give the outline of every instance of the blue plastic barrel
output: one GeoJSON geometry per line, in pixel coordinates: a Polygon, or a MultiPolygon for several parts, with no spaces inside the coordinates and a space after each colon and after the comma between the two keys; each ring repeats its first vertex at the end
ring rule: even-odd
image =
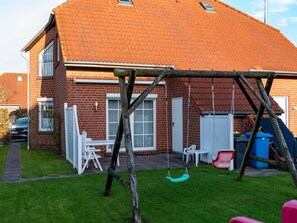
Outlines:
{"type": "MultiPolygon", "coordinates": [[[[262,132],[257,132],[257,133],[253,147],[251,153],[251,155],[267,159],[269,158],[269,144],[270,138],[274,137],[271,134],[262,132]]],[[[261,162],[252,160],[249,160],[248,162],[251,167],[258,168],[267,168],[269,164],[261,162]]],[[[251,134],[251,132],[247,132],[246,135],[248,139],[250,138],[251,134]]]]}

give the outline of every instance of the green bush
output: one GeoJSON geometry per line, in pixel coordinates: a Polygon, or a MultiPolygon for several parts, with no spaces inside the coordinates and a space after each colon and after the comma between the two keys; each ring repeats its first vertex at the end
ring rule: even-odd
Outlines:
{"type": "Polygon", "coordinates": [[[10,121],[8,109],[0,109],[0,141],[4,142],[2,143],[7,143],[9,140],[9,123],[10,121]]]}

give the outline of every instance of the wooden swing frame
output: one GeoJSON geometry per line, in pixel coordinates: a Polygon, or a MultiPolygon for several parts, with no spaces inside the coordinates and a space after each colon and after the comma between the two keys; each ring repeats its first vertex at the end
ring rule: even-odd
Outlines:
{"type": "Polygon", "coordinates": [[[264,110],[266,109],[284,156],[295,185],[297,188],[297,171],[277,121],[277,118],[274,111],[270,105],[269,93],[271,89],[273,81],[276,76],[274,72],[257,72],[213,71],[172,70],[131,70],[115,69],[114,74],[119,80],[120,93],[122,113],[119,123],[113,151],[110,164],[104,193],[106,196],[110,195],[110,191],[112,186],[113,178],[115,178],[125,187],[130,187],[130,193],[132,204],[133,219],[135,223],[141,223],[141,218],[138,191],[137,190],[137,179],[135,169],[131,131],[129,117],[144,100],[149,93],[153,90],[164,77],[169,78],[188,77],[195,78],[233,78],[235,80],[251,106],[257,115],[250,139],[245,152],[237,180],[242,180],[249,157],[258,161],[258,157],[250,157],[250,153],[252,149],[264,110]],[[125,138],[125,145],[127,157],[127,162],[129,177],[129,181],[124,179],[124,178],[115,172],[118,155],[123,134],[125,138]],[[142,77],[156,77],[155,81],[132,103],[130,103],[133,91],[136,75],[142,77]],[[250,91],[261,103],[258,109],[244,87],[243,83],[250,91]],[[255,78],[260,94],[257,92],[249,82],[247,78],[255,78]],[[265,87],[263,86],[262,78],[268,78],[265,87]],[[128,84],[126,86],[125,77],[129,76],[128,84]]]}

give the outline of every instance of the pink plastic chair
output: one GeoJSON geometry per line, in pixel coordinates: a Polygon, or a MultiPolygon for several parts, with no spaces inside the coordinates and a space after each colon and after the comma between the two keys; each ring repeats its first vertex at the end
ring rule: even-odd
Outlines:
{"type": "Polygon", "coordinates": [[[282,208],[282,223],[296,223],[297,221],[297,200],[292,200],[285,203],[282,208]]]}
{"type": "Polygon", "coordinates": [[[264,223],[247,217],[241,216],[237,216],[239,217],[235,217],[231,219],[229,223],[264,223]]]}
{"type": "Polygon", "coordinates": [[[234,150],[220,150],[217,155],[217,156],[212,162],[212,166],[216,168],[223,169],[228,169],[230,167],[230,163],[234,158],[234,150]]]}

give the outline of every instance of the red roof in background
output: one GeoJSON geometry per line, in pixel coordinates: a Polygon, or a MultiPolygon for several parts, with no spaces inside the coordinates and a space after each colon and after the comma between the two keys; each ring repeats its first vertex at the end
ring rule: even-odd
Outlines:
{"type": "MultiPolygon", "coordinates": [[[[231,113],[232,100],[233,84],[233,79],[219,78],[214,78],[213,80],[210,78],[181,78],[182,81],[185,87],[188,89],[188,85],[190,82],[191,90],[191,102],[194,103],[199,110],[204,113],[213,113],[212,100],[212,92],[211,87],[213,82],[214,90],[214,102],[215,112],[220,113],[231,113]]],[[[234,82],[234,110],[235,114],[250,114],[255,113],[244,95],[235,81],[234,82]]],[[[280,113],[283,111],[271,97],[270,98],[272,107],[276,112],[280,113]]],[[[252,93],[245,87],[246,90],[256,106],[259,108],[260,103],[252,93]]],[[[253,79],[249,79],[249,82],[257,89],[255,81],[253,79]]]]}
{"type": "Polygon", "coordinates": [[[266,70],[291,71],[297,71],[297,48],[276,29],[261,22],[221,2],[214,0],[205,1],[213,6],[217,13],[206,12],[204,8],[199,4],[200,0],[152,0],[148,1],[140,0],[133,0],[134,6],[119,4],[117,0],[70,0],[54,9],[64,60],[69,61],[112,62],[122,63],[171,65],[180,70],[231,70],[244,71],[260,67],[266,70]]]}
{"type": "Polygon", "coordinates": [[[0,77],[0,90],[4,90],[6,93],[7,101],[3,103],[0,104],[4,105],[19,105],[23,108],[27,108],[27,74],[23,73],[3,73],[0,77]],[[18,77],[22,78],[18,80],[18,77]]]}

